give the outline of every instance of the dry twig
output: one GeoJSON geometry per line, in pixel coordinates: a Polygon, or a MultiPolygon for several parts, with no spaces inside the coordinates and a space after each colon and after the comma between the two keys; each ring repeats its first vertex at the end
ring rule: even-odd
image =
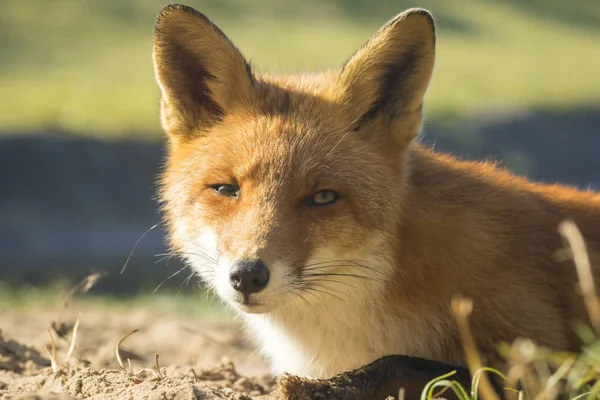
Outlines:
{"type": "Polygon", "coordinates": [[[571,255],[577,271],[581,290],[588,313],[593,327],[597,336],[600,337],[600,302],[597,296],[592,270],[584,239],[580,231],[572,220],[565,220],[559,224],[559,232],[567,243],[571,251],[571,255]]]}
{"type": "Polygon", "coordinates": [[[74,286],[63,296],[62,303],[63,307],[67,307],[70,299],[77,293],[86,293],[100,281],[103,277],[107,275],[107,271],[97,271],[85,277],[78,283],[74,286]]]}
{"type": "Polygon", "coordinates": [[[81,313],[79,313],[73,328],[71,341],[70,344],[67,354],[65,358],[65,363],[69,361],[70,358],[74,352],[77,338],[78,330],[80,322],[81,313]]]}
{"type": "Polygon", "coordinates": [[[51,363],[51,367],[54,374],[57,374],[59,371],[59,367],[56,358],[56,347],[54,339],[50,328],[48,328],[48,333],[50,337],[51,343],[51,352],[46,346],[45,349],[50,359],[51,363]]]}
{"type": "MultiPolygon", "coordinates": [[[[473,376],[484,367],[483,366],[477,350],[473,336],[468,323],[468,318],[471,314],[473,309],[473,304],[471,300],[458,296],[451,301],[451,308],[458,327],[459,334],[467,360],[468,366],[472,376],[473,376]]],[[[499,396],[495,391],[486,373],[481,376],[479,387],[482,395],[485,400],[499,400],[499,396]]]]}
{"type": "Polygon", "coordinates": [[[125,370],[126,369],[123,363],[120,353],[120,347],[123,342],[129,337],[133,334],[139,331],[139,329],[135,329],[135,330],[129,332],[122,337],[119,341],[116,346],[115,352],[118,363],[121,368],[125,370]]]}
{"type": "Polygon", "coordinates": [[[163,378],[163,377],[160,371],[159,362],[159,355],[157,352],[155,358],[156,372],[159,378],[163,378]]]}

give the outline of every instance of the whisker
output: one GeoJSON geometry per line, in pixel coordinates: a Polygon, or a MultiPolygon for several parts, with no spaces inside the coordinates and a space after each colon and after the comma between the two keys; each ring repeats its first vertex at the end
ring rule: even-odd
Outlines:
{"type": "MultiPolygon", "coordinates": [[[[336,283],[343,284],[354,289],[356,289],[356,286],[344,281],[339,281],[328,279],[302,279],[302,282],[310,283],[311,282],[323,282],[336,283]]],[[[311,278],[313,277],[308,277],[311,278]]]]}
{"type": "Polygon", "coordinates": [[[174,273],[172,274],[164,280],[154,289],[152,293],[156,293],[161,286],[166,282],[172,278],[177,275],[182,271],[187,268],[189,267],[185,266],[183,267],[174,273]]]}
{"type": "Polygon", "coordinates": [[[352,260],[335,260],[337,261],[332,261],[315,263],[309,264],[300,269],[304,271],[310,271],[338,267],[351,267],[362,268],[373,272],[381,275],[385,277],[386,276],[384,273],[366,265],[364,265],[352,260]]]}
{"type": "Polygon", "coordinates": [[[187,255],[189,255],[196,256],[200,258],[205,262],[209,264],[217,264],[217,261],[206,256],[202,254],[196,253],[178,252],[180,253],[161,253],[154,255],[154,257],[158,257],[162,256],[164,257],[159,260],[158,261],[154,263],[157,264],[167,258],[178,258],[184,261],[186,261],[184,257],[182,256],[187,255]]]}
{"type": "Polygon", "coordinates": [[[350,277],[362,279],[371,280],[377,282],[381,282],[381,280],[376,279],[369,277],[361,275],[350,274],[340,273],[311,273],[309,274],[302,274],[303,277],[312,277],[329,276],[333,276],[350,277]]]}
{"type": "Polygon", "coordinates": [[[325,287],[325,285],[317,285],[321,288],[319,289],[315,288],[313,284],[309,289],[316,292],[331,296],[332,297],[344,302],[348,301],[342,297],[339,296],[330,292],[331,288],[325,287]]]}
{"type": "Polygon", "coordinates": [[[379,274],[383,276],[383,277],[387,277],[387,275],[381,271],[378,270],[374,268],[357,262],[352,260],[346,260],[349,262],[358,267],[364,268],[371,271],[379,274]]]}
{"type": "Polygon", "coordinates": [[[324,270],[339,267],[356,267],[356,266],[352,264],[338,263],[339,264],[334,264],[319,266],[307,268],[301,268],[301,271],[307,271],[324,270]]]}
{"type": "Polygon", "coordinates": [[[303,267],[306,268],[310,267],[315,266],[326,264],[344,262],[341,260],[327,260],[329,261],[324,261],[316,262],[304,265],[303,267]]]}
{"type": "Polygon", "coordinates": [[[190,284],[191,278],[195,276],[195,271],[192,271],[188,276],[182,283],[180,286],[180,288],[185,285],[186,286],[190,284]]]}
{"type": "Polygon", "coordinates": [[[151,256],[154,257],[159,257],[168,256],[175,255],[172,253],[158,253],[151,256]]]}
{"type": "Polygon", "coordinates": [[[174,256],[172,255],[166,255],[162,257],[153,263],[155,264],[155,265],[160,263],[168,259],[170,259],[174,256]]]}
{"type": "MultiPolygon", "coordinates": [[[[333,292],[333,289],[326,286],[322,284],[316,283],[312,283],[308,284],[308,283],[301,287],[302,288],[313,291],[321,293],[326,294],[342,301],[347,301],[342,298],[338,296],[335,294],[329,292],[326,290],[332,290],[333,292]]],[[[340,294],[342,294],[343,295],[344,294],[340,292],[340,294]]]]}
{"type": "Polygon", "coordinates": [[[307,280],[301,283],[306,287],[312,287],[317,286],[323,288],[324,288],[342,296],[349,296],[349,294],[340,290],[334,288],[326,285],[324,284],[328,282],[337,283],[337,281],[319,280],[307,280]]]}
{"type": "Polygon", "coordinates": [[[214,258],[219,258],[217,257],[221,255],[221,252],[217,249],[208,249],[201,243],[197,241],[187,239],[183,239],[182,242],[187,243],[194,247],[194,250],[199,249],[209,254],[214,258]]]}
{"type": "MultiPolygon", "coordinates": [[[[296,289],[301,292],[312,296],[317,300],[321,302],[327,309],[329,312],[329,306],[327,302],[322,298],[318,296],[314,293],[307,289],[298,287],[296,289]]],[[[310,306],[314,313],[314,308],[307,299],[306,301],[310,306]]],[[[315,311],[315,317],[317,316],[315,311]]],[[[292,291],[291,288],[290,291],[292,291]]]]}
{"type": "Polygon", "coordinates": [[[209,254],[200,252],[179,252],[179,255],[183,255],[200,257],[204,259],[209,260],[215,263],[217,262],[217,259],[209,254]]]}
{"type": "MultiPolygon", "coordinates": [[[[290,288],[289,292],[299,297],[300,298],[312,309],[316,317],[316,313],[312,306],[303,296],[291,289],[290,288]]],[[[300,308],[298,305],[294,305],[296,306],[294,307],[298,315],[298,317],[301,317],[300,308]]]]}
{"type": "Polygon", "coordinates": [[[138,245],[145,236],[151,231],[161,224],[161,222],[158,223],[152,226],[141,235],[132,248],[124,264],[120,273],[121,274],[123,274],[129,262],[132,257],[134,252],[138,245]]]}

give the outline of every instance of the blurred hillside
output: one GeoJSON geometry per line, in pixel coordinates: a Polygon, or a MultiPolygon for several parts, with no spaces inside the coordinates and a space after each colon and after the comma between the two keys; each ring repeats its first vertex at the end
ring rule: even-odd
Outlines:
{"type": "MultiPolygon", "coordinates": [[[[427,98],[427,110],[430,118],[467,115],[491,109],[562,108],[600,101],[600,80],[597,73],[600,62],[600,3],[596,0],[578,0],[576,4],[562,0],[334,0],[330,1],[312,0],[187,0],[187,4],[194,6],[215,21],[260,71],[288,72],[337,68],[383,23],[410,6],[428,7],[435,15],[439,29],[437,65],[433,82],[427,98]]],[[[0,131],[65,131],[94,136],[157,134],[157,89],[154,81],[150,56],[153,25],[157,12],[167,0],[3,0],[0,4],[0,75],[0,131]]]]}
{"type": "MultiPolygon", "coordinates": [[[[163,159],[163,141],[158,122],[158,95],[151,64],[151,39],[155,16],[166,0],[4,0],[0,2],[0,222],[0,281],[44,283],[61,274],[83,275],[91,268],[107,269],[112,273],[104,288],[126,292],[141,284],[156,284],[177,270],[178,262],[154,264],[165,250],[163,232],[159,227],[143,238],[125,275],[117,275],[130,250],[145,231],[160,220],[155,199],[155,180],[163,159]]],[[[498,160],[517,173],[548,183],[558,182],[600,190],[600,4],[598,0],[578,0],[577,5],[560,0],[425,0],[421,1],[307,0],[192,0],[186,1],[217,23],[259,70],[285,73],[339,67],[379,26],[402,10],[416,5],[433,11],[439,28],[436,71],[427,99],[423,141],[466,158],[498,160]]]]}

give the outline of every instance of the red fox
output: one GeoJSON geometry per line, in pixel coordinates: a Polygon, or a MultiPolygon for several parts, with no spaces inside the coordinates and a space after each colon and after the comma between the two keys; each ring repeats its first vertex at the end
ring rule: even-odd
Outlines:
{"type": "Polygon", "coordinates": [[[225,302],[241,313],[250,334],[255,336],[277,375],[284,372],[319,379],[360,367],[386,355],[399,354],[457,365],[466,365],[449,304],[456,293],[473,299],[475,307],[470,321],[476,342],[487,359],[494,358],[496,342],[526,337],[556,349],[577,350],[580,345],[570,323],[577,319],[588,321],[577,287],[577,275],[572,262],[556,260],[556,252],[564,247],[557,229],[562,220],[570,218],[580,227],[590,249],[600,249],[600,195],[567,187],[536,184],[489,163],[467,162],[437,153],[419,143],[424,97],[433,71],[435,54],[435,23],[428,10],[409,9],[387,22],[338,71],[285,77],[258,74],[218,27],[193,8],[171,3],[158,15],[153,42],[153,63],[161,94],[161,123],[169,138],[167,164],[161,180],[161,195],[173,250],[180,253],[225,302]]]}

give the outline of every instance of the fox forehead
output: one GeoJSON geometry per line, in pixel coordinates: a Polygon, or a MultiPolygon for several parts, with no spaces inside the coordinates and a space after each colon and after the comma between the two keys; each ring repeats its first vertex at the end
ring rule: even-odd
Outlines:
{"type": "Polygon", "coordinates": [[[248,212],[253,209],[260,209],[262,217],[278,218],[303,212],[295,209],[319,190],[335,190],[343,197],[343,204],[331,211],[322,210],[328,215],[340,217],[346,214],[357,222],[368,224],[383,224],[397,205],[393,204],[401,185],[395,178],[396,174],[374,143],[361,138],[352,130],[337,128],[335,123],[317,123],[317,119],[245,114],[227,117],[217,126],[203,137],[179,145],[176,153],[172,154],[168,176],[165,180],[167,191],[175,196],[183,196],[185,202],[200,201],[203,216],[217,216],[221,220],[248,212]],[[225,202],[206,191],[209,186],[219,184],[236,184],[240,186],[245,200],[245,207],[227,206],[225,202]]]}
{"type": "Polygon", "coordinates": [[[227,118],[209,134],[188,144],[187,154],[197,162],[191,161],[194,165],[195,175],[203,179],[216,181],[203,183],[231,183],[246,184],[262,182],[269,183],[278,182],[284,186],[290,186],[298,190],[312,190],[324,185],[345,185],[360,186],[362,180],[368,177],[367,171],[376,171],[384,161],[372,144],[359,139],[356,132],[336,126],[333,120],[322,123],[309,117],[244,115],[227,118]]]}

